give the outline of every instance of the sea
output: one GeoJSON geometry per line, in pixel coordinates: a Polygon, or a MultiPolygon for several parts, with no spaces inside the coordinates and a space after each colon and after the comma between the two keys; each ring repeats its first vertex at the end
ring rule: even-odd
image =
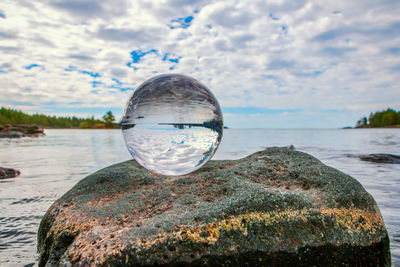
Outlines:
{"type": "MultiPolygon", "coordinates": [[[[127,160],[131,157],[126,147],[120,130],[48,130],[45,137],[16,139],[0,139],[0,166],[21,170],[21,175],[16,178],[0,180],[0,266],[36,266],[38,257],[36,251],[38,226],[43,215],[52,203],[87,175],[112,164],[127,160]]],[[[385,153],[400,154],[400,129],[225,129],[222,141],[213,159],[238,159],[269,146],[294,146],[296,150],[309,153],[324,163],[350,175],[357,179],[376,200],[383,216],[390,238],[393,265],[400,266],[400,164],[380,164],[361,161],[357,156],[373,153],[385,153]]]]}

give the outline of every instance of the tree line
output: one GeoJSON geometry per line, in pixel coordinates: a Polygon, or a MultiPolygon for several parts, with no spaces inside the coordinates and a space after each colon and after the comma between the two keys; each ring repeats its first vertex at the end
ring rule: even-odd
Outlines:
{"type": "Polygon", "coordinates": [[[115,122],[115,118],[111,111],[109,111],[103,116],[103,120],[95,119],[93,115],[89,118],[79,118],[75,116],[60,117],[54,116],[49,116],[37,113],[32,115],[26,114],[21,111],[9,108],[1,107],[0,110],[0,125],[13,124],[27,124],[36,125],[45,128],[79,128],[83,129],[98,128],[118,128],[118,126],[115,122]]]}
{"type": "Polygon", "coordinates": [[[364,117],[359,120],[356,125],[357,128],[378,127],[400,127],[400,111],[395,112],[397,111],[391,108],[387,108],[389,109],[382,111],[378,111],[374,113],[371,113],[368,118],[364,117]]]}

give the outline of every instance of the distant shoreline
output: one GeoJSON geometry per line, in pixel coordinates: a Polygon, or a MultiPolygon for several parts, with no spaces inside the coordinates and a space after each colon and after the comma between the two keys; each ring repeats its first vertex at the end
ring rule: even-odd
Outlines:
{"type": "Polygon", "coordinates": [[[122,128],[120,127],[116,127],[114,128],[44,128],[42,129],[49,130],[119,130],[122,128]]]}
{"type": "Polygon", "coordinates": [[[400,129],[400,125],[393,125],[389,126],[375,127],[370,126],[356,127],[343,127],[340,129],[400,129]]]}

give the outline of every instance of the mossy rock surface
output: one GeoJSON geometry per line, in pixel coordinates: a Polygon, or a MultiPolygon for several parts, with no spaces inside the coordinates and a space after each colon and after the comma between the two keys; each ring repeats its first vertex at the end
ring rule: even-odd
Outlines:
{"type": "Polygon", "coordinates": [[[75,265],[148,266],[152,265],[175,266],[282,266],[286,265],[321,266],[390,266],[389,239],[379,210],[374,200],[355,179],[337,170],[327,166],[308,154],[285,148],[268,148],[239,160],[220,160],[210,161],[194,173],[176,177],[159,176],[148,171],[132,160],[105,168],[83,179],[50,207],[41,222],[38,234],[38,250],[40,254],[40,265],[75,265]]]}

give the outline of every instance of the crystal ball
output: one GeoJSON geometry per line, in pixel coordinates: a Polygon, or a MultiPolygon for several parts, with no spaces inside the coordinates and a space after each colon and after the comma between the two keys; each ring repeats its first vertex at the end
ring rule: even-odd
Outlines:
{"type": "Polygon", "coordinates": [[[125,108],[121,124],[125,143],[130,153],[137,162],[147,169],[157,174],[174,176],[191,173],[205,164],[214,154],[221,141],[223,132],[223,118],[220,106],[216,98],[207,87],[195,79],[185,75],[167,74],[154,77],[146,81],[138,87],[130,98],[125,108]]]}

